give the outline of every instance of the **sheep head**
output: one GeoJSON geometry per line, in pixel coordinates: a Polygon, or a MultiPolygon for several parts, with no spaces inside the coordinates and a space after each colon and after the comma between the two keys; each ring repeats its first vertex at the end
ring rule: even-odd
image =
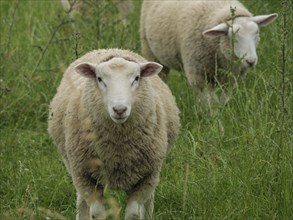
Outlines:
{"type": "Polygon", "coordinates": [[[151,62],[137,63],[126,60],[123,58],[116,57],[109,60],[96,65],[91,63],[84,62],[75,66],[75,70],[80,74],[85,77],[91,78],[96,81],[98,87],[103,97],[103,101],[106,108],[111,118],[114,122],[119,124],[123,123],[127,120],[131,113],[132,105],[136,91],[140,85],[141,77],[147,77],[152,76],[157,74],[161,71],[162,67],[159,63],[151,62]]]}
{"type": "Polygon", "coordinates": [[[251,17],[237,17],[232,21],[225,23],[221,23],[217,25],[212,28],[207,30],[202,33],[204,36],[217,37],[221,37],[220,45],[222,53],[225,55],[226,59],[230,59],[231,57],[228,52],[232,47],[232,42],[234,45],[233,50],[233,54],[236,58],[241,60],[242,67],[245,69],[247,68],[254,67],[257,63],[257,55],[256,50],[259,40],[259,28],[267,25],[273,22],[277,18],[278,14],[270,14],[268,15],[262,15],[251,17]]]}

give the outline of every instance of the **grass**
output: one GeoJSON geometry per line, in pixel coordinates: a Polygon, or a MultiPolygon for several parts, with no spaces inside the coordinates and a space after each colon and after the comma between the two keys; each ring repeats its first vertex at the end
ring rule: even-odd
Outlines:
{"type": "MultiPolygon", "coordinates": [[[[256,2],[245,0],[244,4],[255,14],[278,12],[280,16],[275,23],[261,29],[261,42],[258,49],[259,63],[255,70],[250,71],[246,79],[239,83],[239,88],[227,105],[219,110],[219,114],[212,118],[197,106],[183,74],[173,71],[167,83],[176,97],[181,113],[182,128],[177,142],[167,159],[161,174],[161,181],[156,191],[155,206],[155,219],[169,220],[188,219],[293,219],[293,75],[292,32],[293,22],[292,3],[288,1],[288,6],[282,6],[281,1],[262,1],[256,2]],[[286,57],[282,59],[282,47],[286,57]],[[286,69],[282,77],[282,66],[286,69]]],[[[128,48],[139,53],[140,49],[138,29],[140,1],[134,1],[135,9],[129,19],[129,24],[125,26],[116,16],[117,10],[114,4],[108,1],[98,1],[102,4],[94,5],[89,13],[77,15],[73,21],[63,9],[59,1],[2,1],[0,5],[0,132],[0,219],[75,219],[75,193],[71,180],[64,167],[63,163],[46,131],[47,123],[48,105],[55,92],[66,67],[77,57],[93,49],[113,47],[128,48]]],[[[108,197],[115,197],[121,206],[124,207],[124,194],[108,191],[108,197]]]]}

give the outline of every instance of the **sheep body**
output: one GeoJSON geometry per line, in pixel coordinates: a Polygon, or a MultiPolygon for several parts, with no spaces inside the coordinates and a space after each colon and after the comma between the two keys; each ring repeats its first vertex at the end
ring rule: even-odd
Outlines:
{"type": "Polygon", "coordinates": [[[258,26],[264,26],[272,22],[278,16],[275,14],[253,17],[251,13],[237,0],[229,0],[213,1],[209,0],[203,1],[194,0],[188,1],[160,1],[144,0],[142,5],[140,27],[140,35],[142,50],[142,54],[149,60],[153,60],[159,62],[164,65],[165,72],[168,73],[170,68],[177,70],[184,70],[190,85],[195,89],[195,93],[202,93],[206,87],[212,90],[215,84],[219,84],[223,85],[228,82],[234,83],[234,79],[245,74],[246,69],[256,65],[257,61],[257,57],[255,52],[258,41],[258,26]],[[241,65],[236,65],[232,68],[233,76],[229,77],[217,70],[223,69],[230,70],[231,64],[231,56],[228,51],[231,49],[231,43],[232,33],[235,34],[236,39],[233,58],[241,59],[241,65]],[[235,9],[233,17],[231,9],[235,9]],[[234,19],[232,23],[232,16],[234,19]]]}
{"type": "MultiPolygon", "coordinates": [[[[153,208],[153,196],[155,188],[159,181],[159,176],[162,164],[170,147],[175,142],[179,126],[179,112],[174,99],[169,89],[158,76],[142,77],[132,98],[131,113],[124,123],[115,123],[109,115],[105,102],[108,98],[100,88],[104,88],[100,81],[99,88],[96,79],[88,78],[77,73],[77,66],[84,65],[83,63],[91,63],[100,66],[122,66],[120,71],[124,71],[123,65],[136,65],[147,62],[144,58],[130,51],[117,49],[109,49],[107,50],[96,50],[88,53],[71,64],[64,74],[63,78],[57,92],[50,105],[49,122],[48,131],[57,146],[59,151],[63,158],[68,171],[72,177],[78,196],[77,206],[79,211],[76,219],[84,219],[93,216],[105,219],[105,210],[102,199],[103,190],[106,185],[111,189],[126,191],[128,197],[125,218],[130,219],[137,215],[141,220],[145,216],[151,216],[153,208]]],[[[116,113],[113,106],[115,116],[119,117],[125,113],[116,113]]]]}

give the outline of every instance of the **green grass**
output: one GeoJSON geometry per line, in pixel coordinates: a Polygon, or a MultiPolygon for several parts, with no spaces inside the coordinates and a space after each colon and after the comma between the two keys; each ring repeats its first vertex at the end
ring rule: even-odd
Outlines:
{"type": "MultiPolygon", "coordinates": [[[[215,117],[211,117],[194,102],[194,98],[183,74],[173,71],[168,80],[168,84],[176,97],[181,113],[182,128],[177,142],[168,157],[161,173],[161,181],[156,191],[155,204],[155,219],[169,220],[204,219],[293,219],[293,64],[292,37],[293,18],[292,3],[284,10],[280,1],[256,1],[245,0],[244,2],[254,14],[279,13],[279,17],[276,22],[261,30],[261,40],[258,51],[259,62],[255,70],[250,71],[246,79],[239,83],[238,89],[230,101],[215,117]],[[282,94],[282,42],[286,50],[285,89],[282,94]],[[281,28],[286,14],[287,28],[281,28]],[[281,40],[286,32],[287,36],[285,41],[281,40]]],[[[117,10],[111,2],[103,1],[92,8],[92,13],[76,16],[74,23],[63,10],[59,1],[2,1],[0,3],[0,197],[0,219],[61,219],[58,214],[67,219],[75,219],[75,192],[70,178],[55,147],[47,133],[47,123],[48,105],[58,86],[64,70],[75,58],[93,49],[113,47],[127,48],[140,53],[139,33],[139,14],[140,2],[135,0],[135,10],[129,19],[128,26],[117,20],[117,10]]],[[[122,208],[124,205],[124,194],[109,191],[106,197],[115,197],[122,208]]]]}

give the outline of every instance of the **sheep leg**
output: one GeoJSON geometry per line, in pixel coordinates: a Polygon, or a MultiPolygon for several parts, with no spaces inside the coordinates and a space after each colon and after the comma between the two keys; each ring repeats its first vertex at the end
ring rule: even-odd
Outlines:
{"type": "Polygon", "coordinates": [[[153,209],[153,203],[152,196],[154,193],[154,189],[150,192],[137,192],[128,196],[127,204],[125,212],[125,220],[148,220],[152,219],[153,209]],[[148,198],[146,199],[142,197],[148,194],[148,198]]]}
{"type": "Polygon", "coordinates": [[[125,220],[144,220],[145,208],[143,204],[139,204],[138,201],[132,200],[130,201],[128,201],[127,204],[125,212],[125,220]]]}
{"type": "Polygon", "coordinates": [[[102,220],[106,219],[106,212],[105,208],[103,204],[103,189],[101,188],[102,189],[97,189],[92,193],[91,197],[87,199],[87,203],[90,204],[90,219],[93,220],[102,220]]]}
{"type": "Polygon", "coordinates": [[[232,93],[231,91],[225,92],[227,91],[223,91],[220,96],[220,102],[223,106],[224,105],[230,100],[230,97],[232,93]]]}
{"type": "Polygon", "coordinates": [[[196,61],[197,66],[194,66],[194,61],[187,60],[184,64],[184,70],[186,74],[188,81],[188,82],[192,88],[193,89],[196,100],[205,110],[209,111],[211,117],[217,114],[217,107],[219,106],[220,102],[219,97],[216,90],[213,85],[209,84],[206,76],[205,73],[201,73],[197,71],[196,72],[196,68],[201,69],[205,69],[197,62],[196,61]]]}
{"type": "Polygon", "coordinates": [[[127,204],[125,212],[125,220],[148,220],[152,219],[154,203],[154,195],[155,189],[159,181],[159,177],[158,176],[153,179],[149,178],[148,177],[148,181],[145,181],[133,190],[127,192],[127,204]]]}
{"type": "Polygon", "coordinates": [[[218,111],[217,111],[219,106],[221,105],[220,101],[219,96],[217,93],[216,88],[215,88],[211,85],[206,85],[206,86],[201,94],[201,96],[200,98],[204,107],[209,111],[211,117],[217,115],[218,111]]]}
{"type": "Polygon", "coordinates": [[[78,192],[77,203],[78,213],[76,217],[76,220],[82,220],[86,219],[95,220],[102,220],[106,219],[106,212],[105,208],[103,204],[103,189],[95,189],[94,192],[90,193],[84,193],[78,192]],[[83,195],[89,195],[87,196],[81,196],[83,195]]]}
{"type": "Polygon", "coordinates": [[[185,70],[188,82],[192,89],[195,97],[196,101],[197,102],[204,105],[205,106],[209,106],[211,96],[209,93],[209,89],[207,89],[207,83],[203,75],[197,74],[193,71],[191,71],[185,70]]]}
{"type": "Polygon", "coordinates": [[[106,219],[106,211],[104,206],[101,201],[97,200],[91,204],[90,209],[90,214],[91,218],[89,219],[94,220],[102,220],[106,219]]]}
{"type": "Polygon", "coordinates": [[[153,212],[154,208],[154,191],[151,196],[145,203],[145,219],[152,219],[153,212]]]}
{"type": "Polygon", "coordinates": [[[86,202],[82,197],[81,194],[77,193],[77,210],[78,212],[76,216],[76,220],[85,219],[89,219],[89,207],[86,202]]]}

